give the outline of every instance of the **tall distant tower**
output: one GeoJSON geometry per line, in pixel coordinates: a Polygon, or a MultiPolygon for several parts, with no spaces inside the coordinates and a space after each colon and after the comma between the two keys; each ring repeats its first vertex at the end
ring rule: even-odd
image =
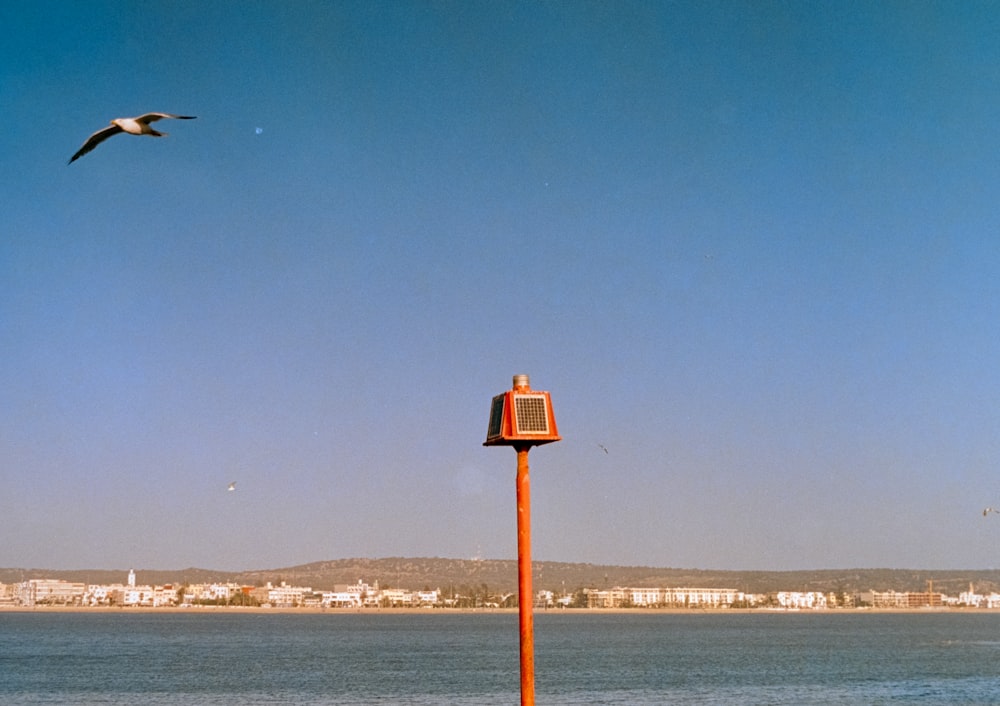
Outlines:
{"type": "Polygon", "coordinates": [[[128,587],[134,588],[135,586],[136,578],[134,570],[130,569],[128,577],[128,587]]]}

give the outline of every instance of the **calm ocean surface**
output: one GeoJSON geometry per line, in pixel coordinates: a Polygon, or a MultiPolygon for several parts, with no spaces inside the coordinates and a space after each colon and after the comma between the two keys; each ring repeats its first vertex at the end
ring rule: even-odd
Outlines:
{"type": "MultiPolygon", "coordinates": [[[[517,614],[229,614],[121,612],[39,613],[0,613],[0,704],[147,705],[208,704],[410,704],[507,705],[519,703],[517,614]]],[[[535,613],[537,704],[1000,704],[1000,615],[984,613],[875,614],[568,614],[535,613]]]]}

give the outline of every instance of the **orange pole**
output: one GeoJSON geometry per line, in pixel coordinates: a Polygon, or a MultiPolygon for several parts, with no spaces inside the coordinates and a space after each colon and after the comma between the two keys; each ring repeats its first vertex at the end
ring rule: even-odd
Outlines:
{"type": "Polygon", "coordinates": [[[530,540],[530,485],[528,459],[529,446],[516,446],[517,456],[517,502],[518,564],[521,694],[521,706],[534,706],[534,656],[532,574],[530,540]]]}

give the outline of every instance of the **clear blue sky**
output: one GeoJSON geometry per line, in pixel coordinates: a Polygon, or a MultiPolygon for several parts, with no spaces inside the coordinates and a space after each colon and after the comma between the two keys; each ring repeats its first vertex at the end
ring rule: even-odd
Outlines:
{"type": "Polygon", "coordinates": [[[1000,567],[1000,517],[980,512],[1000,500],[1000,15],[990,3],[198,2],[6,3],[0,7],[1,154],[0,227],[0,566],[253,569],[356,556],[515,557],[514,451],[483,447],[491,398],[522,372],[551,395],[563,441],[531,452],[534,556],[540,560],[730,569],[881,567],[984,568],[1000,567]],[[152,111],[197,115],[197,120],[159,122],[168,139],[116,136],[68,167],[67,158],[109,119],[152,111]]]}

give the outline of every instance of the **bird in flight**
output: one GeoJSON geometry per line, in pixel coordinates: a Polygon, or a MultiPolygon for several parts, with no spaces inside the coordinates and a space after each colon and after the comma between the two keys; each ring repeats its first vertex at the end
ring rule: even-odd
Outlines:
{"type": "Polygon", "coordinates": [[[148,113],[134,118],[117,118],[110,121],[110,125],[92,134],[70,159],[68,164],[91,151],[102,142],[110,137],[122,132],[134,135],[148,135],[154,137],[164,137],[168,133],[162,133],[150,127],[150,123],[166,118],[187,120],[196,118],[196,116],[186,116],[163,113],[148,113]]]}
{"type": "Polygon", "coordinates": [[[602,444],[598,443],[597,446],[604,451],[605,455],[609,453],[607,448],[602,444]]]}
{"type": "Polygon", "coordinates": [[[236,489],[236,482],[234,481],[229,484],[227,488],[227,491],[235,491],[236,489]]]}
{"type": "Polygon", "coordinates": [[[1000,510],[997,509],[992,507],[986,507],[983,511],[983,517],[987,516],[991,512],[1000,514],[1000,510]]]}

